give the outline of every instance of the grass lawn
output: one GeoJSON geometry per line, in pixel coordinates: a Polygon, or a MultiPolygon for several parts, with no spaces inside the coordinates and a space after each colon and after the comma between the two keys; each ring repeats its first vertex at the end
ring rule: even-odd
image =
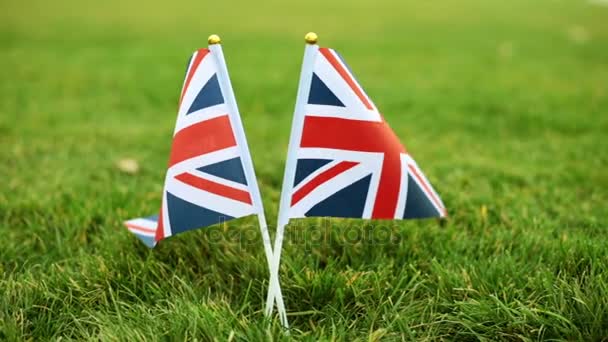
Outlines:
{"type": "Polygon", "coordinates": [[[313,0],[301,3],[233,1],[6,1],[0,2],[0,340],[94,339],[113,340],[259,340],[263,339],[348,340],[608,340],[608,6],[582,1],[331,1],[313,0]],[[256,169],[268,219],[274,228],[305,34],[312,29],[320,35],[320,45],[336,48],[348,61],[357,77],[443,198],[451,216],[445,221],[377,221],[317,219],[294,221],[287,229],[280,276],[292,329],[287,337],[277,319],[266,320],[262,311],[268,285],[268,271],[255,218],[251,217],[173,237],[150,251],[122,226],[122,220],[157,212],[185,65],[192,50],[205,46],[208,34],[220,34],[256,169]],[[122,172],[116,164],[124,158],[134,158],[141,168],[134,174],[122,172]]]}

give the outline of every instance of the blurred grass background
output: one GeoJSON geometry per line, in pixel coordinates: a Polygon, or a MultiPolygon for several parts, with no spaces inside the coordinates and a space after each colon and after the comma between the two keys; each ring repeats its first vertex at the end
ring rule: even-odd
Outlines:
{"type": "Polygon", "coordinates": [[[254,218],[231,221],[226,229],[216,227],[174,237],[150,252],[120,225],[124,219],[157,211],[184,69],[190,52],[205,45],[208,34],[220,34],[262,191],[267,217],[275,223],[285,156],[303,49],[303,34],[314,29],[320,36],[320,45],[335,48],[347,59],[359,80],[440,193],[451,215],[442,225],[435,221],[371,222],[352,220],[312,220],[296,222],[289,228],[283,254],[282,285],[292,324],[291,338],[315,339],[606,340],[608,333],[608,256],[607,247],[608,153],[608,8],[601,2],[544,0],[534,1],[364,1],[253,2],[33,1],[23,2],[0,0],[0,254],[0,340],[91,339],[245,339],[287,339],[276,321],[266,322],[261,311],[266,294],[268,273],[254,218]],[[136,159],[140,169],[133,175],[116,166],[122,159],[136,159]]]}

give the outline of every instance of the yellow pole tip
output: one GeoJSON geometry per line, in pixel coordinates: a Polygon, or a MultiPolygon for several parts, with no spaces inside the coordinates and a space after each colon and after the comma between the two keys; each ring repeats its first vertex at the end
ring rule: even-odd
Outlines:
{"type": "Polygon", "coordinates": [[[208,40],[208,44],[212,45],[215,44],[219,44],[221,41],[220,37],[218,35],[214,34],[213,34],[209,36],[208,40]]]}
{"type": "Polygon", "coordinates": [[[311,44],[316,44],[318,40],[318,38],[317,34],[313,32],[310,32],[305,35],[305,39],[306,43],[311,44]]]}

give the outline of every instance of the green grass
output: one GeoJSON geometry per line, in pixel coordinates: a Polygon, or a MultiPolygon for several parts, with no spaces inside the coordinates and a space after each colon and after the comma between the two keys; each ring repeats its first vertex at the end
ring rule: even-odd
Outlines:
{"type": "Polygon", "coordinates": [[[413,340],[608,340],[608,114],[608,8],[577,1],[355,2],[310,1],[286,5],[282,2],[130,2],[114,0],[96,2],[0,1],[0,340],[93,339],[113,340],[202,339],[413,340]],[[191,51],[205,45],[208,34],[220,33],[270,222],[274,227],[305,31],[319,32],[320,44],[340,50],[387,119],[442,196],[451,215],[447,221],[386,222],[330,219],[297,221],[288,227],[280,275],[292,328],[288,338],[276,320],[265,320],[262,311],[268,284],[268,271],[254,217],[170,238],[150,252],[122,227],[121,220],[157,211],[184,66],[191,51]],[[121,172],[115,163],[122,158],[135,158],[142,168],[135,176],[121,172]]]}

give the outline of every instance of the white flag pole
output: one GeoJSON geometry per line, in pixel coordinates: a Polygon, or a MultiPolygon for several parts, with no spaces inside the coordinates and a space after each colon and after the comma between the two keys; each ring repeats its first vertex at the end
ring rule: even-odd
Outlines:
{"type": "MultiPolygon", "coordinates": [[[[261,232],[267,261],[269,269],[272,269],[273,254],[270,236],[268,230],[258,185],[246,138],[240,116],[237,103],[235,98],[220,42],[220,38],[216,35],[211,35],[208,40],[210,53],[215,57],[218,67],[218,80],[226,101],[229,111],[230,120],[232,127],[240,153],[248,186],[251,192],[254,207],[257,214],[261,232]]],[[[276,298],[279,309],[285,312],[284,304],[281,292],[280,286],[276,283],[276,298]]],[[[282,320],[284,326],[289,327],[285,317],[285,321],[282,320]]]]}
{"type": "MultiPolygon", "coordinates": [[[[305,37],[306,44],[304,55],[296,101],[292,126],[289,143],[280,202],[277,231],[275,239],[274,250],[274,256],[271,268],[270,285],[266,305],[266,313],[271,315],[273,308],[274,300],[280,298],[279,267],[285,226],[289,223],[289,211],[295,175],[297,159],[295,152],[300,144],[305,114],[305,107],[308,101],[314,64],[318,49],[318,45],[316,45],[318,39],[315,33],[310,32],[305,37]]],[[[278,304],[279,315],[282,321],[287,319],[284,311],[278,304]]]]}

